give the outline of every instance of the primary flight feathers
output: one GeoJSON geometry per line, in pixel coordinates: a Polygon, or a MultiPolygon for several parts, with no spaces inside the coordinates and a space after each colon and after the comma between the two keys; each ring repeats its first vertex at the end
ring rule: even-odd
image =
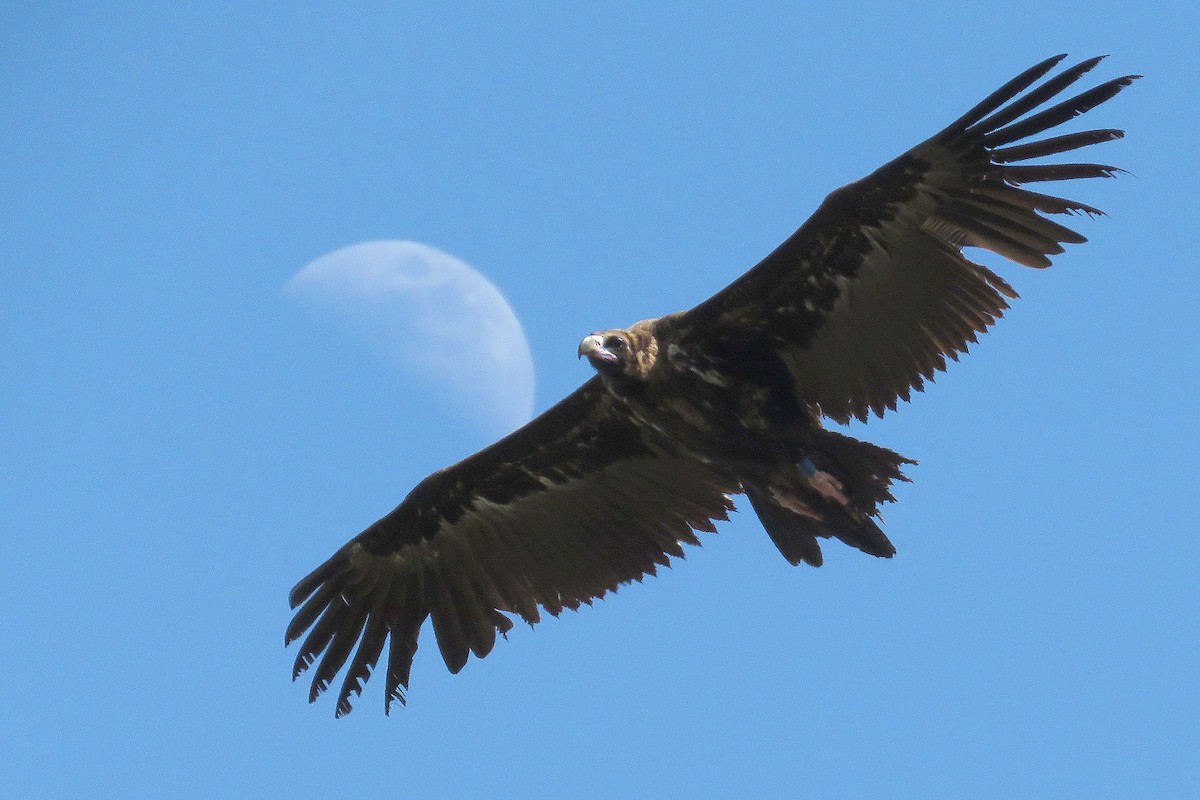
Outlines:
{"type": "Polygon", "coordinates": [[[842,422],[892,410],[993,323],[1017,294],[1001,277],[964,257],[963,246],[984,248],[1028,267],[1045,268],[1065,244],[1086,241],[1045,214],[1102,213],[1086,204],[1023,188],[1030,183],[1112,176],[1119,169],[1096,163],[1023,163],[1122,137],[1109,128],[1034,138],[1113,97],[1138,76],[1119,77],[1043,108],[1102,60],[1092,58],[1039,83],[1064,57],[1058,55],[1023,72],[935,136],[862,179],[830,194],[813,216],[763,261],[716,295],[690,310],[587,336],[579,346],[598,374],[563,401],[498,443],[423,480],[398,507],[357,536],[293,588],[287,643],[303,637],[293,677],[315,665],[309,697],[314,701],[346,667],[337,703],[339,717],[382,658],[388,710],[393,698],[403,703],[421,627],[428,617],[447,668],[456,673],[473,653],[482,658],[512,626],[511,614],[536,624],[542,609],[556,616],[665,566],[733,508],[728,495],[745,492],[770,537],[790,563],[822,563],[818,538],[836,538],[871,555],[891,556],[895,549],[874,521],[907,460],[892,451],[822,428],[821,416],[842,422]]]}

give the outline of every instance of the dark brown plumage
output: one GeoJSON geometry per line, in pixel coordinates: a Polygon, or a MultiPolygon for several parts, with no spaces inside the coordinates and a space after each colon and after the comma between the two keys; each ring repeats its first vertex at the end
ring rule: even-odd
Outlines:
{"type": "Polygon", "coordinates": [[[744,492],[778,549],[792,563],[822,563],[818,538],[833,537],[873,555],[889,557],[895,550],[874,520],[907,458],[821,427],[822,416],[841,422],[893,410],[993,323],[1017,294],[1001,277],[962,255],[964,245],[985,248],[1029,267],[1047,267],[1063,245],[1085,239],[1044,214],[1101,213],[1088,205],[1024,189],[1026,183],[1110,176],[1119,170],[1100,164],[1017,164],[1120,138],[1120,130],[1091,130],[1024,142],[1110,99],[1137,76],[1120,77],[1038,111],[1101,61],[1087,60],[1035,86],[1063,57],[1044,61],[1010,81],[946,129],[863,179],[832,193],[807,222],[752,270],[692,310],[587,336],[579,346],[598,374],[558,405],[496,444],[423,480],[398,507],[348,543],[292,589],[288,643],[304,636],[293,676],[313,666],[312,701],[347,667],[336,710],[345,714],[372,670],[383,658],[387,704],[404,697],[421,626],[429,617],[445,664],[456,673],[473,653],[483,658],[516,616],[535,624],[542,609],[556,615],[656,571],[733,508],[729,495],[744,492]]]}

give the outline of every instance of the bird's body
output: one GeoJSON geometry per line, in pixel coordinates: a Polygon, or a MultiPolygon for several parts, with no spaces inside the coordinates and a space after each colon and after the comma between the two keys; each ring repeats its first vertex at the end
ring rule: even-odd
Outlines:
{"type": "Polygon", "coordinates": [[[1120,130],[1098,129],[1028,140],[1110,99],[1136,76],[1116,78],[1046,108],[1040,108],[1100,61],[1092,58],[1040,83],[1062,56],[1026,70],[938,134],[862,179],[832,193],[807,222],[755,267],[694,309],[586,336],[578,348],[598,373],[564,400],[510,436],[419,483],[398,507],[349,542],[293,589],[288,642],[304,635],[294,674],[317,663],[309,699],[315,699],[349,660],[336,711],[344,714],[390,643],[385,664],[387,701],[403,699],[421,627],[429,617],[444,661],[456,673],[472,654],[484,657],[517,616],[532,624],[546,611],[575,608],[666,565],[733,508],[730,495],[744,492],[772,540],[791,563],[821,564],[820,538],[836,538],[869,554],[887,557],[896,551],[875,520],[908,458],[823,427],[822,418],[843,422],[892,410],[961,353],[1000,316],[1015,293],[1002,277],[963,256],[963,246],[985,248],[1027,267],[1048,267],[1050,256],[1085,238],[1044,215],[1101,213],[1085,204],[1025,189],[1025,183],[1111,176],[1115,168],[1096,163],[1027,163],[1121,137],[1120,130]]]}
{"type": "Polygon", "coordinates": [[[579,352],[591,361],[605,390],[646,440],[733,474],[767,531],[789,562],[821,565],[822,559],[816,536],[832,536],[873,555],[890,556],[896,551],[873,520],[880,502],[893,499],[888,488],[892,480],[905,480],[899,468],[909,460],[889,450],[823,429],[819,409],[798,396],[793,375],[771,339],[709,329],[702,338],[695,336],[685,316],[676,314],[635,324],[628,329],[604,331],[585,338],[579,352]]]}
{"type": "Polygon", "coordinates": [[[800,403],[791,388],[786,367],[776,352],[761,343],[747,339],[712,340],[702,349],[677,340],[674,316],[640,322],[625,331],[609,331],[593,335],[620,341],[623,334],[630,343],[623,347],[632,353],[637,366],[630,372],[612,369],[594,354],[589,356],[606,389],[637,424],[683,446],[690,452],[706,461],[755,460],[816,422],[819,418],[800,403]]]}

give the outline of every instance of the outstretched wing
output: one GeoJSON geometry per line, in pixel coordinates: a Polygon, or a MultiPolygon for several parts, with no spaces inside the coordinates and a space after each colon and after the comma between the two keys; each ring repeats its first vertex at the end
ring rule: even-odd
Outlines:
{"type": "Polygon", "coordinates": [[[710,299],[677,318],[679,337],[699,342],[710,336],[766,336],[791,370],[799,395],[839,422],[885,412],[941,369],[999,317],[1016,293],[1001,277],[962,255],[964,245],[985,248],[1029,267],[1045,268],[1064,243],[1082,243],[1086,238],[1042,215],[1102,213],[1085,204],[1024,189],[1026,183],[1112,176],[1117,168],[1091,163],[1017,164],[1122,137],[1120,130],[1100,129],[1029,140],[1110,99],[1138,76],[1116,78],[1031,115],[1094,67],[1101,59],[1089,59],[1034,87],[1064,56],[1042,62],[1013,79],[940,133],[862,179],[832,193],[806,223],[757,266],[710,299]]]}
{"type": "Polygon", "coordinates": [[[672,452],[665,443],[651,443],[620,413],[596,377],[566,399],[510,436],[421,482],[397,508],[367,529],[295,586],[289,600],[297,611],[285,637],[289,643],[308,632],[295,662],[294,678],[321,657],[313,676],[309,700],[315,700],[350,659],[337,704],[338,716],[350,711],[350,695],[359,693],[390,639],[386,668],[387,708],[395,698],[403,702],[420,629],[429,616],[446,666],[456,673],[472,653],[481,658],[493,648],[497,631],[505,634],[513,625],[503,612],[515,613],[531,624],[539,621],[539,606],[556,615],[669,564],[669,555],[682,556],[681,543],[699,544],[692,529],[714,531],[712,520],[724,519],[733,506],[727,495],[739,490],[737,481],[696,460],[672,452]]]}

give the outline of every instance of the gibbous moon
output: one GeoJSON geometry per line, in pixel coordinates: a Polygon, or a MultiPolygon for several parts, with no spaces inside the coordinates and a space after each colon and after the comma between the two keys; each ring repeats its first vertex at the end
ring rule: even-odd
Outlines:
{"type": "Polygon", "coordinates": [[[432,246],[410,241],[382,240],[350,245],[310,261],[285,284],[283,291],[352,325],[388,359],[454,404],[467,418],[495,433],[515,429],[533,417],[535,383],[533,361],[522,326],[503,295],[486,277],[462,261],[432,246]]]}

